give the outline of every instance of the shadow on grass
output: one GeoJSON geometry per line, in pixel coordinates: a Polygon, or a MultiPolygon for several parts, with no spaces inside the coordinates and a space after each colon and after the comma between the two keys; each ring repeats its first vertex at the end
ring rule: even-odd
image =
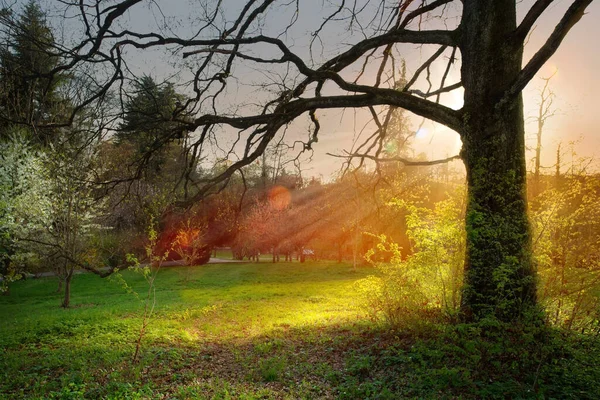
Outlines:
{"type": "Polygon", "coordinates": [[[177,342],[163,337],[146,340],[140,362],[131,365],[132,341],[115,339],[111,344],[101,346],[88,341],[74,328],[71,339],[35,345],[26,344],[6,350],[0,363],[1,385],[0,394],[11,397],[100,398],[199,398],[203,399],[242,398],[340,398],[347,399],[380,398],[396,399],[405,398],[597,398],[600,375],[596,367],[600,350],[597,340],[580,336],[563,336],[560,332],[547,331],[540,343],[525,332],[502,333],[492,330],[484,333],[476,326],[451,326],[431,322],[416,329],[393,330],[368,323],[350,323],[297,328],[285,328],[248,339],[234,339],[224,342],[177,342]]]}
{"type": "MultiPolygon", "coordinates": [[[[14,287],[12,298],[0,298],[0,398],[198,398],[203,399],[254,398],[340,398],[344,399],[457,398],[597,398],[600,391],[600,348],[599,339],[545,329],[522,329],[499,325],[450,325],[424,318],[417,324],[394,329],[366,321],[357,307],[352,284],[370,271],[349,272],[348,266],[305,264],[303,269],[283,264],[234,265],[162,270],[157,285],[157,312],[151,320],[139,363],[130,363],[140,325],[141,302],[114,282],[106,283],[93,276],[78,276],[74,286],[75,309],[60,310],[54,280],[22,282],[14,287]]],[[[123,275],[129,286],[140,292],[146,287],[142,277],[128,272],[123,275]]]]}

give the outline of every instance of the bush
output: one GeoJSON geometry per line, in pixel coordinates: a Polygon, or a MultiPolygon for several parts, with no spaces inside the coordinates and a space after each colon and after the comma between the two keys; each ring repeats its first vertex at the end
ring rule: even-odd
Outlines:
{"type": "Polygon", "coordinates": [[[541,194],[533,204],[534,211],[532,215],[534,253],[538,266],[540,280],[539,297],[547,312],[547,319],[553,324],[570,330],[585,331],[598,331],[600,313],[600,229],[600,178],[592,176],[575,177],[567,179],[559,189],[551,189],[541,194]]]}
{"type": "Polygon", "coordinates": [[[464,190],[461,190],[436,204],[433,210],[410,205],[400,201],[394,201],[392,205],[407,208],[407,234],[411,241],[412,253],[404,258],[401,248],[395,243],[390,242],[385,235],[377,236],[379,244],[365,255],[366,259],[376,267],[379,276],[370,276],[357,283],[358,290],[363,295],[367,312],[374,318],[382,316],[393,326],[419,321],[424,317],[438,315],[440,311],[453,318],[459,309],[465,246],[465,236],[463,220],[464,190]],[[380,253],[391,254],[390,262],[376,262],[380,253]]]}

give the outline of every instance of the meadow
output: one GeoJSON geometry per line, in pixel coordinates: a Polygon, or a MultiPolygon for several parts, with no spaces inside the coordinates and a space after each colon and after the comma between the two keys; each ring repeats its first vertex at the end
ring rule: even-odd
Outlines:
{"type": "Polygon", "coordinates": [[[354,282],[375,272],[367,266],[354,271],[350,265],[330,262],[280,263],[223,263],[192,267],[164,267],[159,270],[150,304],[155,306],[142,339],[139,360],[132,361],[140,330],[148,284],[141,273],[129,270],[105,280],[90,274],[79,274],[73,279],[73,308],[60,309],[61,294],[56,292],[56,278],[48,277],[15,282],[9,296],[0,296],[0,398],[65,399],[95,398],[116,399],[284,399],[340,398],[344,399],[411,398],[596,398],[600,391],[600,346],[597,338],[542,328],[525,332],[506,333],[506,327],[451,324],[430,318],[401,327],[391,327],[365,316],[354,282]]]}

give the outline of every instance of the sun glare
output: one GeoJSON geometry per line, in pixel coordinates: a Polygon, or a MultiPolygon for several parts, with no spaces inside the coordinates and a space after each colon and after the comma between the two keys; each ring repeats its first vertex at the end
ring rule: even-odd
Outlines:
{"type": "Polygon", "coordinates": [[[277,210],[282,210],[288,207],[291,201],[291,195],[288,189],[282,186],[275,186],[269,191],[268,196],[268,200],[271,207],[277,210]]]}
{"type": "Polygon", "coordinates": [[[427,128],[421,127],[423,128],[418,129],[416,133],[415,132],[415,137],[418,139],[422,139],[427,137],[429,132],[427,128]]]}

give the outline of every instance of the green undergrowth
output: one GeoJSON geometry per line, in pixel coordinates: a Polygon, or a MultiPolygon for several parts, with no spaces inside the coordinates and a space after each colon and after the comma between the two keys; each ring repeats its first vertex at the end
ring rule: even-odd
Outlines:
{"type": "Polygon", "coordinates": [[[13,285],[11,296],[0,297],[0,398],[67,399],[294,399],[338,398],[345,399],[452,398],[478,399],[483,398],[597,398],[600,391],[600,340],[594,337],[564,333],[546,328],[521,328],[488,322],[472,325],[449,325],[432,317],[394,329],[363,317],[357,303],[354,283],[374,271],[330,263],[280,264],[259,263],[163,268],[156,282],[156,307],[144,339],[139,362],[131,361],[141,321],[142,300],[130,292],[144,293],[146,283],[141,275],[128,271],[119,279],[103,280],[91,275],[77,275],[73,285],[73,309],[62,310],[54,278],[30,280],[13,285]]]}
{"type": "Polygon", "coordinates": [[[484,322],[476,325],[454,325],[432,324],[427,332],[419,331],[386,332],[376,336],[373,343],[367,344],[346,360],[346,374],[342,377],[338,386],[339,399],[387,399],[410,398],[458,399],[597,399],[600,394],[600,370],[596,367],[600,361],[600,339],[574,334],[566,335],[562,332],[545,328],[516,328],[496,322],[484,322]],[[387,337],[383,346],[378,342],[387,337]]]}

